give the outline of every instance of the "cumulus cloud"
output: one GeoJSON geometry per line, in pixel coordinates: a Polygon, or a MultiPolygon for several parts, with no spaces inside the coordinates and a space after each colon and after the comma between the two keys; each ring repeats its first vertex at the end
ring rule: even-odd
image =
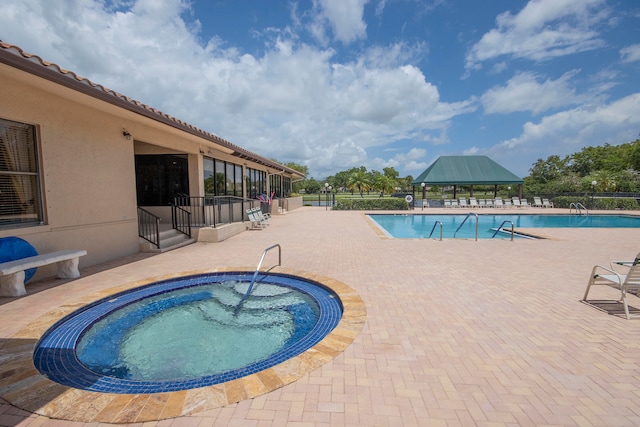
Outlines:
{"type": "Polygon", "coordinates": [[[480,68],[482,62],[505,56],[540,61],[562,56],[595,49],[603,46],[604,42],[592,26],[606,18],[606,9],[599,8],[606,0],[530,0],[526,6],[515,15],[508,11],[499,15],[496,19],[497,27],[484,34],[480,40],[471,48],[466,57],[466,66],[467,70],[480,68]]]}
{"type": "Polygon", "coordinates": [[[628,63],[640,61],[640,44],[635,44],[626,47],[620,50],[620,55],[623,63],[628,63]]]}
{"type": "Polygon", "coordinates": [[[546,159],[551,153],[563,156],[579,151],[586,146],[599,145],[606,143],[615,144],[627,143],[636,139],[640,125],[640,93],[635,93],[610,103],[593,108],[576,108],[543,117],[538,123],[527,122],[519,136],[503,141],[487,150],[480,150],[485,154],[489,155],[495,160],[513,168],[514,174],[516,170],[521,176],[525,176],[531,163],[523,159],[539,158],[546,159]]]}
{"type": "Polygon", "coordinates": [[[497,113],[506,114],[518,111],[531,112],[536,115],[554,108],[563,107],[578,103],[583,97],[576,95],[575,91],[570,85],[571,78],[579,72],[575,70],[566,73],[556,80],[548,79],[542,82],[534,73],[528,72],[518,73],[504,85],[496,86],[485,92],[480,99],[487,114],[493,114],[497,113]]]}
{"type": "MultiPolygon", "coordinates": [[[[363,51],[350,62],[337,62],[332,48],[305,44],[289,29],[268,31],[262,53],[249,54],[219,39],[200,40],[200,22],[184,20],[190,15],[189,3],[182,0],[136,0],[129,9],[123,5],[117,10],[109,10],[98,0],[70,0],[55,8],[49,6],[49,0],[10,0],[3,2],[0,27],[13,37],[7,41],[124,94],[267,157],[309,165],[312,176],[323,176],[354,165],[368,165],[368,149],[413,137],[437,141],[445,138],[449,120],[476,108],[472,100],[450,103],[442,102],[437,87],[427,81],[419,68],[407,64],[409,59],[422,52],[423,46],[397,43],[383,50],[375,46],[363,51]]],[[[331,26],[334,36],[345,43],[366,36],[361,13],[366,1],[328,1],[314,1],[314,7],[331,26]]]]}
{"type": "Polygon", "coordinates": [[[368,0],[313,0],[313,18],[309,26],[309,30],[318,40],[324,44],[328,43],[327,26],[331,30],[334,39],[345,44],[349,44],[360,39],[366,39],[366,24],[363,19],[364,7],[368,2],[368,0]]]}

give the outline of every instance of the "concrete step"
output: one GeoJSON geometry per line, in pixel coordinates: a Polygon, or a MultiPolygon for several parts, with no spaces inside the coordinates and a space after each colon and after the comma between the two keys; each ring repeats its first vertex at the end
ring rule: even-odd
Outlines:
{"type": "Polygon", "coordinates": [[[157,247],[144,239],[140,239],[140,252],[157,253],[162,253],[194,243],[196,239],[190,238],[177,230],[172,229],[168,230],[160,231],[160,248],[157,247]]]}

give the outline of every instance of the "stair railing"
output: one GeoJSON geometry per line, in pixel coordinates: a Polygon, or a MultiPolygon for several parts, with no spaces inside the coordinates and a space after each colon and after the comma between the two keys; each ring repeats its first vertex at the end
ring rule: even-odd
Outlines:
{"type": "MultiPolygon", "coordinates": [[[[280,244],[275,244],[265,249],[262,254],[261,258],[255,271],[253,277],[247,290],[234,310],[234,317],[238,313],[245,301],[251,293],[263,261],[266,255],[269,251],[273,249],[278,248],[278,262],[277,266],[281,266],[281,248],[280,244]]],[[[273,265],[270,269],[274,267],[273,265]]]]}
{"type": "Polygon", "coordinates": [[[138,213],[138,229],[139,237],[151,243],[159,249],[160,247],[160,217],[139,206],[137,209],[138,213]]]}
{"type": "Polygon", "coordinates": [[[501,231],[503,227],[506,223],[510,223],[511,225],[511,241],[515,240],[514,239],[514,226],[513,222],[509,220],[506,220],[501,223],[501,224],[496,230],[492,236],[493,239],[497,234],[497,233],[501,231]]]}
{"type": "Polygon", "coordinates": [[[192,229],[191,212],[177,205],[173,204],[171,209],[172,215],[172,228],[186,235],[191,239],[192,233],[192,229]]]}
{"type": "Polygon", "coordinates": [[[583,208],[586,213],[586,216],[590,215],[589,214],[588,210],[584,205],[579,202],[575,202],[570,204],[570,215],[572,211],[575,206],[576,212],[576,214],[581,215],[582,215],[583,208]]]}
{"type": "Polygon", "coordinates": [[[457,233],[471,215],[475,216],[476,220],[475,235],[475,239],[477,242],[478,238],[478,218],[479,218],[478,214],[474,212],[470,212],[464,219],[454,234],[454,239],[457,233]]]}
{"type": "Polygon", "coordinates": [[[432,229],[428,237],[430,239],[435,229],[438,224],[440,225],[440,239],[438,240],[442,241],[443,231],[443,225],[441,221],[437,220],[436,220],[432,229]]]}

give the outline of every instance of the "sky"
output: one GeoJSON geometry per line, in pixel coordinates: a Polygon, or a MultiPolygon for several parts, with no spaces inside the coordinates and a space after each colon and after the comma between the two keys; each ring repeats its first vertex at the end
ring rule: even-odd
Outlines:
{"type": "Polygon", "coordinates": [[[487,155],[520,177],[526,177],[535,162],[553,155],[566,156],[589,146],[614,145],[635,141],[640,136],[640,1],[631,0],[221,0],[0,0],[0,39],[260,155],[280,161],[307,165],[310,177],[322,179],[337,172],[360,166],[379,171],[392,166],[403,176],[416,176],[442,155],[487,155]]]}

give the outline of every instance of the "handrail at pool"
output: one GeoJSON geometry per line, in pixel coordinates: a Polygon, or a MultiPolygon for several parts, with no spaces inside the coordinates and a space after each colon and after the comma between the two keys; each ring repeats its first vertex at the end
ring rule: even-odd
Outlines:
{"type": "Polygon", "coordinates": [[[501,232],[502,227],[507,223],[511,223],[511,241],[515,240],[514,239],[514,226],[513,222],[509,220],[506,220],[501,223],[501,224],[496,230],[492,236],[493,239],[500,230],[501,232]]]}
{"type": "Polygon", "coordinates": [[[264,259],[266,255],[271,249],[278,248],[278,266],[282,265],[281,264],[281,248],[280,244],[276,244],[267,248],[263,251],[262,255],[252,279],[249,286],[247,290],[236,307],[234,311],[235,316],[241,308],[243,304],[246,299],[250,294],[254,285],[261,266],[264,259]]]}
{"type": "Polygon", "coordinates": [[[570,213],[571,213],[574,206],[576,210],[576,214],[582,215],[581,214],[582,209],[584,209],[587,217],[589,214],[588,210],[584,205],[579,202],[574,202],[576,203],[571,203],[569,207],[570,207],[570,213]]]}
{"type": "Polygon", "coordinates": [[[476,222],[475,239],[477,242],[478,238],[478,214],[474,212],[470,212],[464,219],[454,234],[454,239],[457,233],[464,224],[468,218],[472,215],[474,215],[476,218],[476,222]]]}
{"type": "Polygon", "coordinates": [[[431,238],[437,224],[440,224],[440,241],[442,241],[443,229],[443,225],[441,221],[437,220],[436,220],[434,224],[430,234],[429,234],[428,238],[431,238]]]}

